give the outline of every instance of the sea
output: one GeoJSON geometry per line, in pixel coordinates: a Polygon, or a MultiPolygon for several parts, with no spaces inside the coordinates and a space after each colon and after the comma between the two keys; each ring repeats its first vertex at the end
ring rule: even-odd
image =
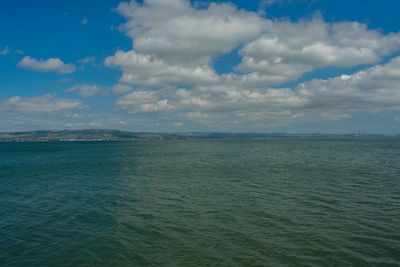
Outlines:
{"type": "Polygon", "coordinates": [[[400,266],[400,138],[353,138],[349,139],[281,139],[259,140],[182,140],[67,142],[0,143],[0,266],[400,266]]]}

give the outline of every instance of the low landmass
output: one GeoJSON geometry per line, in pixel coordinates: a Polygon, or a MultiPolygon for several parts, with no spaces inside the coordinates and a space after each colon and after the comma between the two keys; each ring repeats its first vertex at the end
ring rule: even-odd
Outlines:
{"type": "Polygon", "coordinates": [[[400,134],[367,134],[363,135],[357,134],[301,134],[275,133],[229,133],[207,132],[166,133],[138,132],[133,132],[116,130],[102,129],[86,129],[82,130],[53,130],[33,131],[0,133],[0,142],[50,142],[73,141],[101,141],[146,140],[166,140],[189,139],[273,139],[275,138],[286,139],[290,138],[295,139],[313,139],[336,138],[380,138],[384,137],[389,138],[393,138],[400,137],[400,134]]]}

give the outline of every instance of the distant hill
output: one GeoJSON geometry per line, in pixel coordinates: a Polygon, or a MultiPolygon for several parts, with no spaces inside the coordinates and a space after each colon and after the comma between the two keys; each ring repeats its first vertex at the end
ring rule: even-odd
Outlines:
{"type": "MultiPolygon", "coordinates": [[[[298,134],[276,133],[227,133],[199,132],[177,133],[162,133],[140,132],[133,132],[105,129],[85,129],[81,130],[59,130],[37,131],[0,133],[0,142],[7,142],[52,141],[102,141],[125,140],[156,140],[165,139],[169,140],[184,139],[254,139],[291,138],[295,139],[304,138],[314,138],[318,139],[329,138],[357,138],[361,137],[357,134],[338,135],[332,134],[298,134]]],[[[370,135],[363,135],[364,138],[385,137],[389,138],[394,137],[400,137],[399,135],[368,134],[370,135]]]]}
{"type": "Polygon", "coordinates": [[[159,134],[147,133],[136,133],[124,131],[115,130],[91,129],[87,129],[83,130],[64,130],[56,131],[52,130],[46,131],[32,131],[22,132],[0,133],[0,141],[68,141],[91,141],[114,140],[126,140],[149,139],[160,139],[163,137],[159,134]]]}

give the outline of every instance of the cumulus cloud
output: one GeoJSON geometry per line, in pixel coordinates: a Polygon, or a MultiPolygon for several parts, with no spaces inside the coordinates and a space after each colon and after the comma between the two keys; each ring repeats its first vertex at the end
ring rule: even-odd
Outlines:
{"type": "Polygon", "coordinates": [[[294,89],[285,88],[251,89],[221,85],[215,86],[201,86],[189,89],[179,89],[169,88],[158,90],[136,91],[121,97],[116,103],[119,107],[129,112],[138,114],[155,113],[172,113],[179,111],[175,116],[184,119],[206,123],[213,123],[217,122],[226,123],[227,117],[232,122],[240,123],[244,125],[252,125],[263,126],[267,124],[278,125],[286,124],[295,121],[337,120],[349,117],[352,112],[363,112],[400,111],[400,56],[385,65],[378,65],[355,73],[351,75],[342,75],[327,80],[317,79],[300,84],[294,89]]]}
{"type": "Polygon", "coordinates": [[[131,86],[127,84],[117,84],[111,87],[112,91],[116,94],[123,94],[128,92],[132,90],[132,86],[131,86]]]}
{"type": "Polygon", "coordinates": [[[122,3],[115,9],[129,20],[121,28],[126,34],[133,39],[133,45],[135,49],[127,52],[119,51],[113,56],[106,58],[105,65],[112,67],[120,67],[123,71],[121,82],[153,87],[159,87],[167,84],[194,85],[204,83],[217,82],[218,78],[211,66],[213,57],[229,52],[236,48],[243,43],[256,38],[263,30],[264,21],[255,13],[239,10],[231,4],[211,4],[205,9],[197,9],[192,6],[189,1],[181,0],[158,1],[154,0],[149,0],[141,4],[134,1],[127,3],[122,3]]]}
{"type": "Polygon", "coordinates": [[[400,57],[396,57],[388,63],[384,65],[378,65],[355,73],[351,75],[343,75],[333,78],[325,80],[317,79],[298,85],[296,91],[299,96],[310,99],[304,108],[312,110],[320,110],[322,109],[339,113],[344,112],[367,112],[396,111],[400,111],[400,57]]]}
{"type": "Polygon", "coordinates": [[[17,96],[10,98],[6,100],[1,103],[0,111],[4,113],[11,114],[41,115],[52,115],[58,113],[77,109],[81,109],[85,107],[81,101],[72,99],[55,98],[54,95],[46,94],[38,97],[29,98],[27,97],[25,98],[17,96]]]}
{"type": "MultiPolygon", "coordinates": [[[[326,80],[311,80],[291,88],[279,88],[283,83],[300,78],[304,73],[331,66],[345,68],[379,63],[382,59],[400,49],[400,33],[383,34],[379,31],[368,29],[367,25],[356,22],[329,23],[317,16],[310,20],[291,21],[266,19],[254,12],[240,10],[230,3],[214,3],[199,7],[186,0],[146,0],[142,2],[122,3],[115,9],[128,20],[120,27],[132,40],[133,48],[129,51],[119,51],[105,59],[105,66],[122,69],[121,82],[113,87],[113,92],[119,95],[116,104],[121,110],[135,114],[167,114],[176,121],[190,120],[214,125],[237,124],[261,127],[267,125],[281,125],[295,121],[336,120],[347,118],[354,112],[378,112],[388,110],[397,111],[399,99],[398,57],[384,65],[378,65],[352,74],[348,73],[326,80]],[[214,70],[214,62],[222,55],[236,52],[240,63],[229,73],[221,74],[214,70]]],[[[278,1],[263,1],[268,5],[278,1]]]]}
{"type": "Polygon", "coordinates": [[[80,84],[79,84],[65,90],[64,92],[74,92],[81,96],[85,98],[96,95],[103,91],[104,90],[100,87],[96,85],[80,84]]]}
{"type": "Polygon", "coordinates": [[[279,22],[269,22],[266,27],[266,32],[258,38],[246,44],[239,52],[242,57],[242,62],[236,67],[236,71],[245,73],[256,72],[271,78],[271,84],[280,84],[279,80],[274,82],[275,76],[281,76],[283,81],[294,80],[300,77],[305,73],[318,68],[331,66],[344,67],[350,67],[365,64],[376,63],[384,56],[392,53],[400,48],[400,34],[383,35],[377,31],[368,30],[366,25],[355,22],[343,22],[330,24],[317,17],[310,21],[302,21],[295,23],[287,21],[279,22]]]}
{"type": "Polygon", "coordinates": [[[241,43],[252,39],[259,35],[263,28],[263,20],[254,13],[243,11],[228,3],[219,4],[211,3],[207,9],[194,9],[188,0],[170,0],[166,1],[148,0],[142,4],[132,1],[128,3],[121,3],[116,10],[129,20],[122,28],[133,41],[136,51],[142,54],[155,55],[168,61],[192,64],[205,64],[209,62],[212,56],[221,53],[226,53],[230,51],[241,43]]]}
{"type": "Polygon", "coordinates": [[[106,58],[105,62],[106,66],[115,67],[121,67],[124,72],[120,80],[120,81],[124,83],[141,85],[153,87],[159,87],[171,84],[195,85],[197,84],[214,82],[218,80],[216,73],[208,65],[198,66],[187,66],[176,64],[171,64],[164,60],[148,55],[138,54],[134,51],[124,52],[119,50],[114,56],[106,58]]]}
{"type": "Polygon", "coordinates": [[[160,95],[153,91],[135,91],[122,97],[117,101],[117,105],[123,109],[131,113],[141,114],[148,113],[164,113],[172,111],[173,106],[167,102],[170,100],[164,99],[159,99],[160,95]]]}
{"type": "Polygon", "coordinates": [[[70,73],[74,72],[76,68],[73,64],[67,63],[69,64],[66,64],[61,60],[58,58],[50,58],[46,60],[40,59],[31,58],[30,56],[25,56],[18,64],[19,67],[37,71],[44,72],[55,72],[63,74],[70,73]]]}
{"type": "Polygon", "coordinates": [[[384,35],[377,31],[368,29],[367,25],[355,22],[326,23],[320,16],[308,21],[302,20],[298,22],[282,21],[274,21],[260,17],[257,13],[237,9],[234,5],[225,3],[221,4],[211,3],[206,9],[197,9],[191,5],[189,1],[179,0],[160,1],[148,0],[142,4],[132,1],[128,3],[122,3],[115,9],[129,20],[121,28],[133,41],[134,50],[126,52],[120,50],[113,56],[106,58],[105,64],[110,67],[120,67],[123,72],[121,82],[145,86],[160,87],[170,84],[191,86],[207,83],[223,83],[225,79],[218,76],[212,67],[212,62],[219,55],[231,52],[234,48],[241,47],[239,54],[241,61],[233,73],[225,78],[246,82],[262,84],[266,86],[277,85],[301,77],[304,73],[328,66],[351,67],[363,64],[377,63],[381,58],[400,49],[400,33],[384,35]]]}

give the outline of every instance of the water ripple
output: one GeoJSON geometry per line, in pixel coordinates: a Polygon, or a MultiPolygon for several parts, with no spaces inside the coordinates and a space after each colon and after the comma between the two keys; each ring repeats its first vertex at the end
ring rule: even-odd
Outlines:
{"type": "Polygon", "coordinates": [[[255,266],[304,265],[310,266],[331,265],[400,265],[400,227],[398,221],[400,217],[400,139],[361,140],[217,140],[73,143],[18,143],[0,144],[0,266],[90,265],[95,266],[255,266]]]}

